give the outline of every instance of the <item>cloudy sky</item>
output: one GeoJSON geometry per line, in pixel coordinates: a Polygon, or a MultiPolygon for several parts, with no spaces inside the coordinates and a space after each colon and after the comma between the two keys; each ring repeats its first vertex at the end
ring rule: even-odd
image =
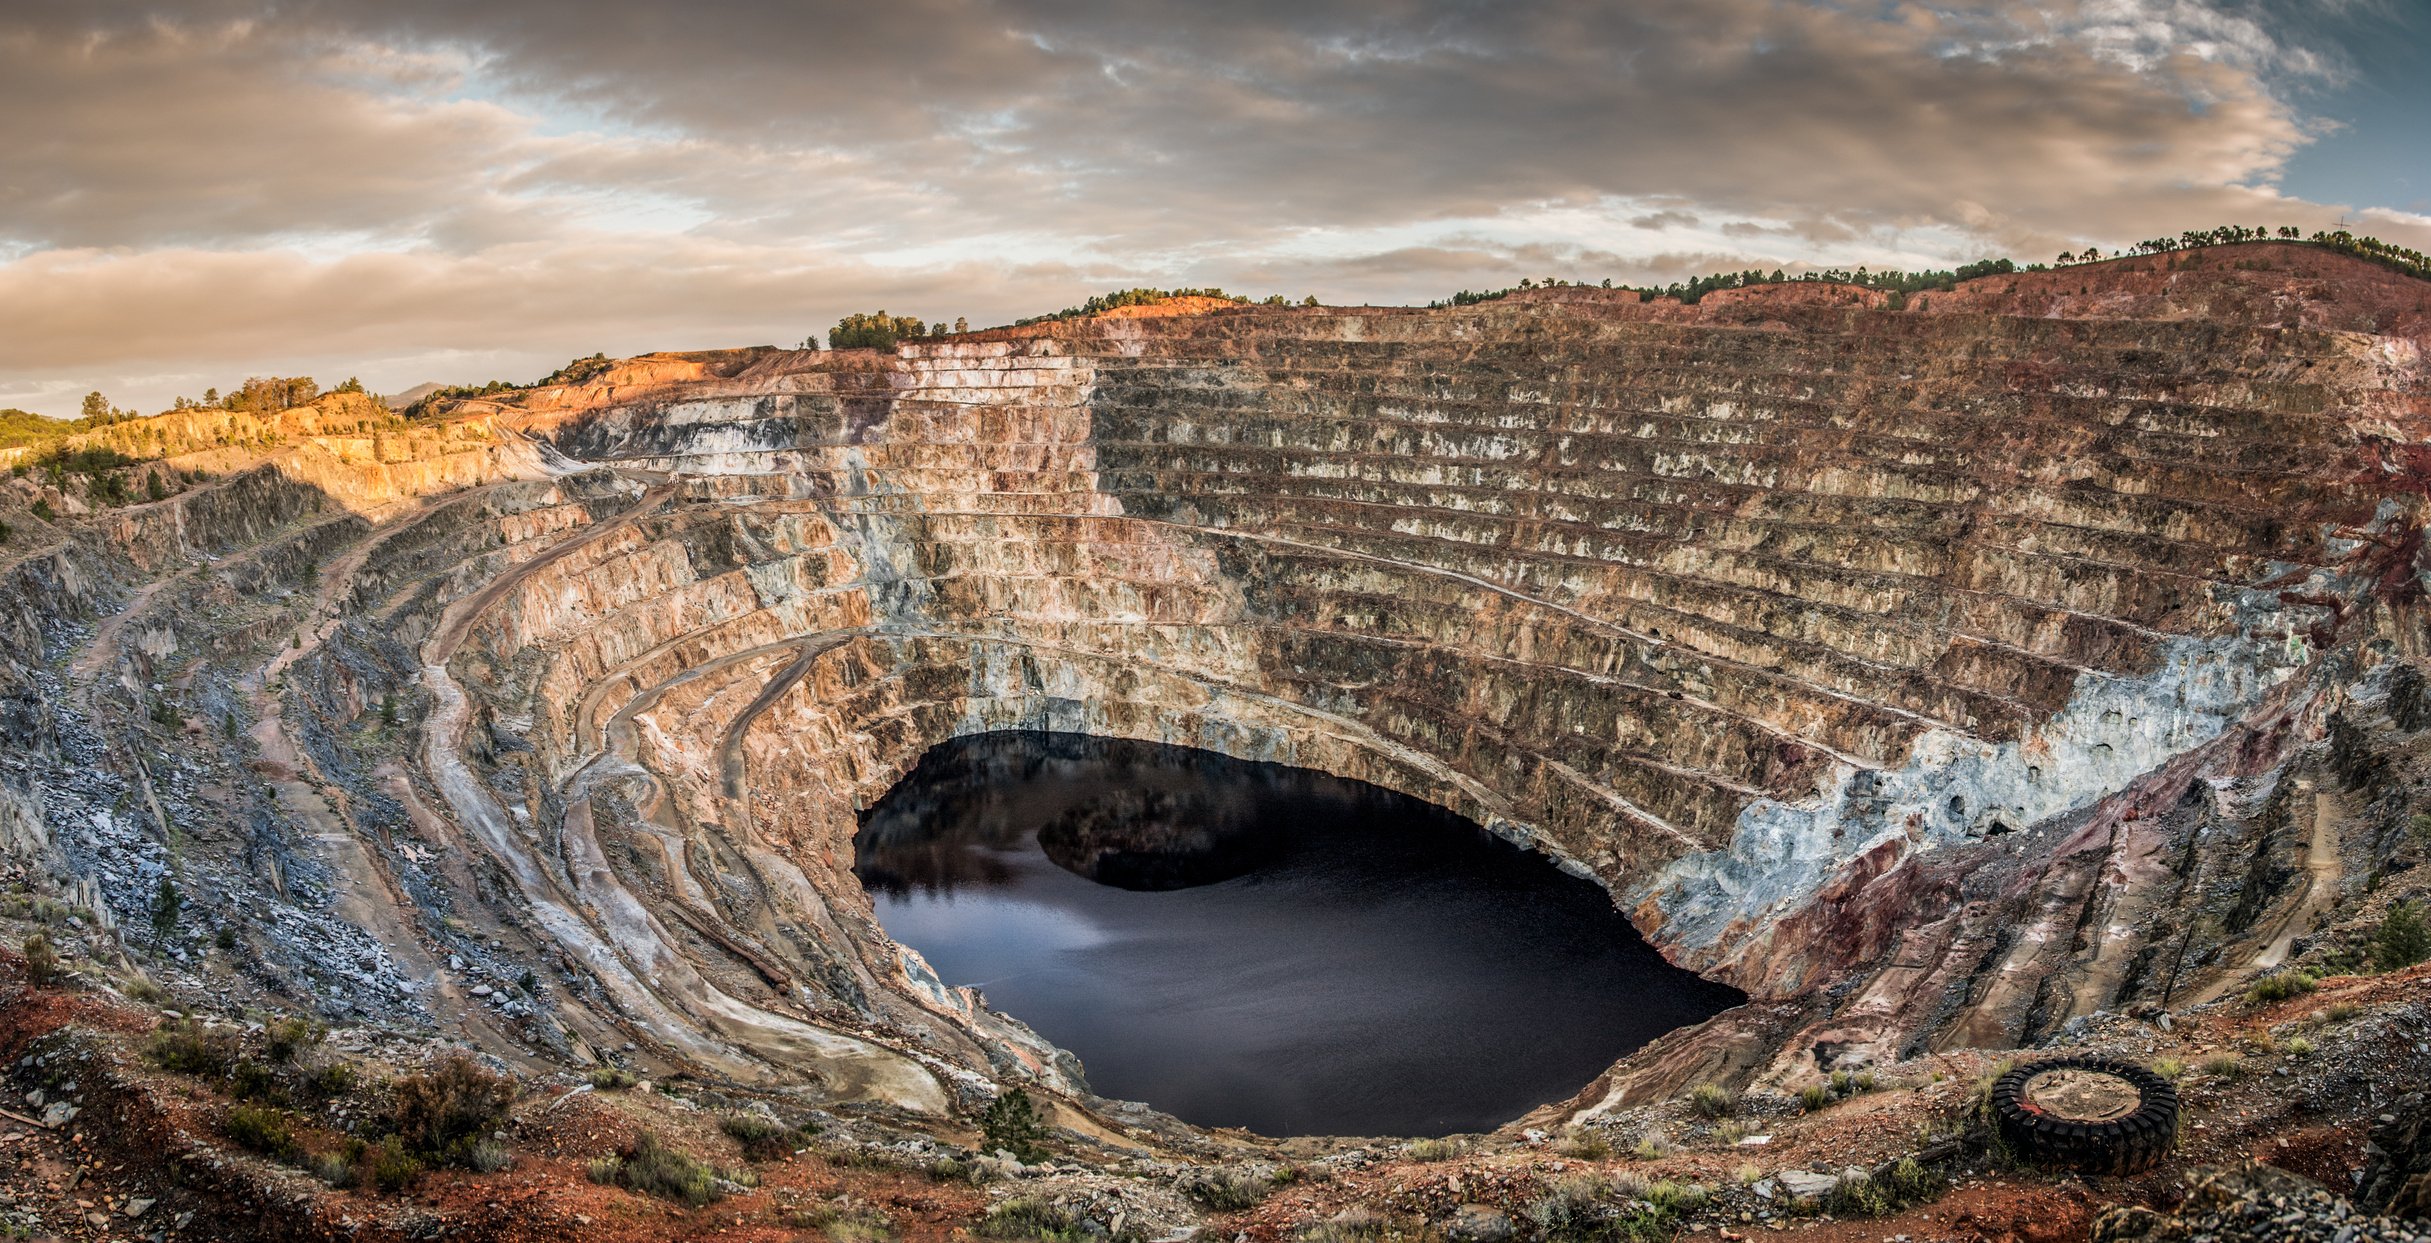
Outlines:
{"type": "Polygon", "coordinates": [[[2001,253],[2023,261],[2212,224],[2331,224],[2431,248],[2431,7],[2420,0],[1470,0],[862,0],[413,0],[0,0],[0,404],[68,415],[88,388],[147,409],[256,373],[307,373],[393,391],[423,380],[533,379],[575,354],[795,342],[855,309],[998,323],[1130,284],[1206,284],[1336,302],[1410,302],[1547,275],[1637,283],[1753,265],[1940,266],[2001,253]]]}

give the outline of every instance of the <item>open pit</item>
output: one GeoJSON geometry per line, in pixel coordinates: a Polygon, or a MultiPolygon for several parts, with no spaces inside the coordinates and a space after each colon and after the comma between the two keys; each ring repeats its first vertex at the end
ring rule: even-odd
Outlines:
{"type": "Polygon", "coordinates": [[[1570,1096],[1624,1053],[1739,1002],[1739,994],[1671,966],[1648,948],[1597,887],[1431,806],[1356,782],[1189,749],[1068,734],[1007,732],[961,737],[934,750],[864,816],[854,863],[884,930],[921,956],[950,987],[966,988],[1081,1059],[1095,1093],[1149,1103],[1195,1125],[1244,1127],[1265,1135],[1443,1135],[1483,1131],[1570,1096]]]}
{"type": "Polygon", "coordinates": [[[89,953],[134,955],[170,991],[455,1037],[526,1067],[626,1065],[948,1128],[1009,1084],[1038,1091],[1070,1133],[1116,1150],[1205,1139],[1154,1110],[1093,1095],[1068,1052],[953,986],[884,932],[852,867],[858,819],[939,743],[996,730],[1043,730],[1172,744],[1358,780],[1452,811],[1594,885],[1669,962],[1744,992],[1750,1002],[1648,1045],[1513,1127],[1587,1124],[1705,1082],[1788,1091],[1812,1075],[1954,1051],[2032,1046],[2103,1015],[2192,1004],[2308,952],[2407,848],[2394,748],[2425,726],[2419,612],[2431,305],[2418,281],[2313,248],[2261,244],[1993,277],[1905,299],[1819,283],[1715,293],[1695,305],[1568,287],[1449,309],[1192,307],[971,333],[890,353],[758,350],[632,358],[584,386],[524,391],[409,423],[353,397],[258,420],[217,410],[162,416],[150,445],[206,478],[166,500],[103,510],[16,480],[0,562],[0,843],[96,920],[89,953]],[[182,931],[154,945],[146,928],[164,874],[185,898],[182,931]]]}

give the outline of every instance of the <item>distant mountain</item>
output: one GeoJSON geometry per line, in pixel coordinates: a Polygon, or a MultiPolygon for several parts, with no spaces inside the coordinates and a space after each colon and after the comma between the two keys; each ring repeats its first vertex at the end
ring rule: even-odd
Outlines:
{"type": "Polygon", "coordinates": [[[444,387],[441,383],[434,381],[422,383],[401,392],[382,396],[382,402],[392,410],[403,410],[422,398],[444,387]]]}

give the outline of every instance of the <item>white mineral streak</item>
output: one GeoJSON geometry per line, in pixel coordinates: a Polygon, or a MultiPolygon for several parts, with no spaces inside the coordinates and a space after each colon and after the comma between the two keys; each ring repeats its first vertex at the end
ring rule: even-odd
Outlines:
{"type": "MultiPolygon", "coordinates": [[[[2246,591],[2230,602],[2239,633],[2222,639],[2172,638],[2156,668],[2141,677],[2081,674],[2065,707],[2020,740],[1995,744],[1939,728],[1920,735],[1902,766],[1880,770],[1837,764],[1818,797],[1794,802],[1764,798],[1743,809],[1729,848],[1683,856],[1628,891],[1630,905],[1651,898],[1663,914],[1661,941],[1682,961],[1707,970],[1727,964],[1779,916],[1810,901],[1843,867],[1888,842],[1904,854],[1982,839],[1998,828],[2015,831],[2091,806],[2159,767],[2222,734],[2301,667],[2306,653],[2285,636],[2307,618],[2290,615],[2274,592],[2246,591]]],[[[2317,570],[2294,587],[2299,595],[2352,597],[2363,586],[2317,570]]],[[[2394,509],[2383,509],[2383,521],[2400,520],[2394,509]]]]}

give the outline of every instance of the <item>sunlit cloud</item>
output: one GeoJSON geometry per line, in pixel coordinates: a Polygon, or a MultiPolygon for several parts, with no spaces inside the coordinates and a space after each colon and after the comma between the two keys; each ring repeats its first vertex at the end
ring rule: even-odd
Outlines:
{"type": "Polygon", "coordinates": [[[848,311],[875,307],[994,323],[1066,304],[1112,284],[1206,284],[1340,301],[1413,302],[1532,276],[1666,282],[1720,267],[1939,266],[2002,252],[2024,260],[2216,223],[2324,225],[2348,214],[2397,239],[2431,244],[2431,220],[2374,204],[2311,202],[2284,184],[2290,158],[2330,130],[2294,101],[2355,71],[2340,49],[2267,0],[2066,0],[1846,6],[1753,0],[1480,6],[1423,0],[1210,5],[932,0],[875,6],[550,0],[399,5],[198,0],[169,11],[141,4],[39,5],[0,17],[0,111],[40,122],[0,131],[0,395],[0,402],[64,413],[87,386],[142,405],[271,369],[343,372],[395,389],[426,379],[532,378],[576,353],[792,342],[848,311]]]}

